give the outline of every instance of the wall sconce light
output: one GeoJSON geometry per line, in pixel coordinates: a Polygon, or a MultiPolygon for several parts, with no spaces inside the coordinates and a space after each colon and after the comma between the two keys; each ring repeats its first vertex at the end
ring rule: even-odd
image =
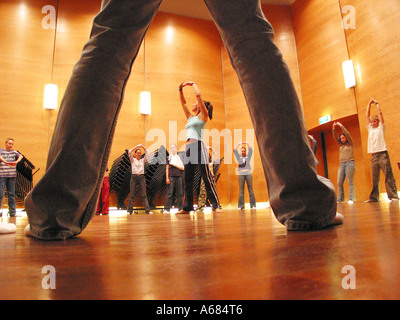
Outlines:
{"type": "Polygon", "coordinates": [[[140,93],[140,113],[144,115],[151,115],[151,93],[147,91],[143,91],[141,92],[140,93]]]}
{"type": "MultiPolygon", "coordinates": [[[[50,83],[51,84],[46,84],[44,90],[44,99],[43,103],[44,109],[51,110],[57,109],[58,97],[58,88],[56,84],[50,83]]],[[[50,81],[53,82],[53,74],[54,68],[56,41],[57,32],[59,0],[57,0],[57,7],[55,12],[56,14],[54,33],[53,48],[52,56],[51,79],[50,81]]],[[[50,119],[50,114],[49,116],[49,121],[50,119]]]]}
{"type": "Polygon", "coordinates": [[[44,103],[43,105],[45,109],[55,109],[57,108],[58,96],[58,88],[56,84],[46,84],[44,90],[44,103]]]}
{"type": "Polygon", "coordinates": [[[144,84],[143,91],[140,92],[140,95],[139,110],[142,115],[151,115],[151,94],[150,92],[145,90],[146,86],[146,38],[144,38],[143,41],[143,70],[143,80],[144,84]]]}
{"type": "Polygon", "coordinates": [[[348,60],[344,62],[343,63],[342,65],[344,78],[346,89],[351,88],[356,86],[356,79],[355,74],[354,65],[352,60],[348,60]]]}

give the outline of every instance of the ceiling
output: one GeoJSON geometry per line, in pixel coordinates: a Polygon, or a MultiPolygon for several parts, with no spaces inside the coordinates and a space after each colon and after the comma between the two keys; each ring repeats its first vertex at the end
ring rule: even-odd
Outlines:
{"type": "MultiPolygon", "coordinates": [[[[212,19],[205,4],[203,0],[163,0],[160,6],[159,10],[164,12],[176,14],[178,15],[192,17],[202,19],[210,20],[212,19]]],[[[261,4],[269,4],[290,5],[297,0],[261,0],[261,4]]]]}

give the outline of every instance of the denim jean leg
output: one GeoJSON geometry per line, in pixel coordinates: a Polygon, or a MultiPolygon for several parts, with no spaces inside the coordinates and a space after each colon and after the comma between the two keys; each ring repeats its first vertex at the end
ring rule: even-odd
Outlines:
{"type": "Polygon", "coordinates": [[[356,171],[355,162],[353,161],[350,161],[346,162],[346,176],[348,181],[349,193],[349,200],[352,201],[356,201],[355,190],[354,183],[355,169],[356,171]]]}
{"type": "Polygon", "coordinates": [[[372,190],[369,197],[370,200],[378,201],[379,199],[379,190],[380,174],[379,155],[380,154],[373,154],[371,157],[371,161],[372,181],[372,190]]]}
{"type": "Polygon", "coordinates": [[[345,162],[341,162],[339,166],[338,173],[337,184],[338,182],[338,191],[337,198],[338,202],[342,202],[345,200],[344,191],[344,183],[346,175],[346,167],[345,162]]]}
{"type": "Polygon", "coordinates": [[[398,199],[397,187],[395,178],[393,174],[392,168],[389,155],[388,152],[384,152],[381,158],[382,165],[381,163],[381,166],[385,176],[385,184],[388,198],[391,200],[394,199],[398,199]]]}
{"type": "Polygon", "coordinates": [[[250,174],[248,175],[246,175],[246,180],[249,194],[250,202],[250,206],[251,208],[255,208],[256,206],[256,202],[253,187],[253,182],[252,175],[250,174]]]}
{"type": "Polygon", "coordinates": [[[12,216],[16,214],[16,204],[15,195],[16,197],[15,190],[15,186],[16,178],[7,178],[7,185],[8,203],[8,210],[10,215],[12,216]]]}
{"type": "Polygon", "coordinates": [[[76,64],[62,100],[48,156],[46,172],[26,199],[25,205],[33,237],[50,240],[65,239],[80,234],[95,213],[97,200],[108,159],[117,118],[123,98],[124,89],[144,35],[158,8],[161,0],[144,0],[140,1],[122,0],[103,0],[101,11],[94,20],[90,39],[85,45],[80,59],[76,64]]]}
{"type": "Polygon", "coordinates": [[[240,173],[238,177],[239,185],[239,191],[238,208],[240,209],[244,208],[244,203],[245,205],[244,199],[244,195],[245,179],[244,175],[240,175],[240,173]]]}
{"type": "Polygon", "coordinates": [[[133,205],[137,187],[138,183],[138,179],[136,175],[132,174],[131,176],[130,183],[130,189],[128,205],[127,211],[130,213],[133,211],[133,205]]]}
{"type": "Polygon", "coordinates": [[[287,66],[282,58],[282,54],[273,42],[273,31],[272,27],[265,18],[258,0],[237,1],[225,0],[204,0],[207,5],[220,33],[242,87],[256,134],[263,166],[269,191],[270,204],[277,219],[290,230],[318,229],[330,224],[336,214],[336,197],[334,187],[330,181],[317,175],[315,165],[314,156],[309,146],[303,113],[287,66]]]}
{"type": "Polygon", "coordinates": [[[150,212],[150,208],[147,196],[147,191],[145,175],[140,175],[138,179],[139,186],[143,204],[145,208],[146,213],[150,212]]]}
{"type": "Polygon", "coordinates": [[[3,201],[2,203],[4,195],[4,194],[6,183],[6,178],[4,178],[0,177],[0,203],[1,207],[0,210],[1,210],[3,206],[3,201]]]}

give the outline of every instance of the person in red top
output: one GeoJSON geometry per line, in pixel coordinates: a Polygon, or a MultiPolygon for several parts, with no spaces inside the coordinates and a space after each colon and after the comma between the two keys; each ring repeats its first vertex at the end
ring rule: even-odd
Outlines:
{"type": "Polygon", "coordinates": [[[100,215],[100,214],[104,215],[108,215],[109,213],[109,193],[110,185],[108,175],[108,169],[107,167],[105,177],[104,177],[99,199],[96,215],[100,215]]]}

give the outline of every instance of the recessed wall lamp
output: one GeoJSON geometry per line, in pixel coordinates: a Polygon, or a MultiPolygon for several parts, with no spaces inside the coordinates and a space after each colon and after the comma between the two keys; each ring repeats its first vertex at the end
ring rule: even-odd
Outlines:
{"type": "Polygon", "coordinates": [[[58,89],[57,85],[52,83],[53,81],[53,74],[54,68],[55,54],[56,38],[57,34],[58,16],[59,0],[57,2],[56,16],[55,23],[54,35],[53,46],[52,60],[51,75],[51,83],[45,85],[44,92],[43,107],[48,110],[52,110],[57,108],[58,98],[58,89]]]}
{"type": "Polygon", "coordinates": [[[346,60],[348,61],[344,61],[342,65],[344,78],[346,89],[351,88],[356,86],[356,81],[354,65],[352,60],[346,60]]]}
{"type": "Polygon", "coordinates": [[[44,108],[49,110],[53,110],[57,108],[58,96],[58,86],[55,84],[46,84],[44,90],[44,100],[43,104],[44,108]]]}
{"type": "Polygon", "coordinates": [[[140,94],[140,113],[144,115],[151,115],[151,93],[147,91],[141,91],[140,94]]]}
{"type": "Polygon", "coordinates": [[[144,49],[144,63],[143,61],[144,69],[143,73],[144,75],[144,86],[143,91],[140,92],[140,97],[139,110],[141,114],[146,115],[151,115],[151,94],[150,92],[145,90],[146,80],[146,67],[145,48],[146,48],[145,43],[145,37],[143,41],[144,49]]]}

